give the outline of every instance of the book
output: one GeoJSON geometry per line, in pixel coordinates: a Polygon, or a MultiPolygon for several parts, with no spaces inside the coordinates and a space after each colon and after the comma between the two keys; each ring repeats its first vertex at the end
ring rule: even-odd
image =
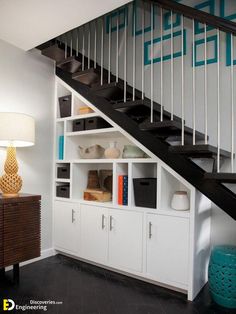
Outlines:
{"type": "Polygon", "coordinates": [[[58,154],[58,158],[59,160],[63,160],[64,158],[64,136],[59,136],[59,146],[58,144],[59,149],[58,154]]]}
{"type": "Polygon", "coordinates": [[[123,175],[119,175],[118,178],[118,205],[123,205],[123,175]]]}
{"type": "Polygon", "coordinates": [[[128,205],[128,177],[129,176],[125,175],[123,177],[123,205],[128,205]]]}

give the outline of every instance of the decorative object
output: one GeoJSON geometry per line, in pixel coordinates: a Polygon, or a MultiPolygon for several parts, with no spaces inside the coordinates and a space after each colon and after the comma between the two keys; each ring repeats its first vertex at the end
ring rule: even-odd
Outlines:
{"type": "Polygon", "coordinates": [[[123,151],[122,158],[147,158],[146,152],[145,154],[139,147],[138,147],[134,145],[132,145],[128,144],[130,145],[125,145],[123,151]]]}
{"type": "Polygon", "coordinates": [[[86,106],[81,106],[83,107],[79,107],[78,110],[78,114],[82,115],[85,114],[93,113],[94,112],[91,108],[86,106]]]}
{"type": "Polygon", "coordinates": [[[157,179],[155,178],[136,178],[134,179],[133,180],[134,190],[134,194],[135,206],[142,207],[152,208],[156,208],[157,204],[156,205],[157,193],[157,179]]]}
{"type": "Polygon", "coordinates": [[[60,97],[59,100],[60,116],[62,118],[63,118],[71,116],[71,95],[67,95],[67,96],[60,97]]]}
{"type": "Polygon", "coordinates": [[[218,304],[224,307],[232,309],[236,309],[236,246],[221,245],[214,247],[211,253],[210,261],[208,271],[209,286],[211,295],[214,301],[218,304]]]}
{"type": "Polygon", "coordinates": [[[102,189],[108,191],[112,193],[112,184],[113,174],[112,170],[104,169],[99,171],[99,175],[100,185],[102,189]]]}
{"type": "Polygon", "coordinates": [[[107,159],[115,159],[120,157],[120,151],[117,147],[117,142],[113,141],[111,142],[109,142],[109,147],[106,149],[104,154],[107,159]]]}
{"type": "Polygon", "coordinates": [[[186,191],[176,191],[173,196],[172,199],[171,203],[171,207],[176,210],[182,211],[189,210],[190,205],[189,203],[189,199],[186,191]]]}
{"type": "Polygon", "coordinates": [[[85,120],[83,119],[76,119],[78,120],[74,120],[72,126],[72,131],[75,132],[79,131],[83,131],[85,127],[85,120]]]}
{"type": "Polygon", "coordinates": [[[91,146],[87,148],[82,148],[84,147],[79,146],[79,154],[81,158],[86,159],[99,159],[103,157],[105,149],[101,146],[96,144],[96,145],[91,146]]]}
{"type": "Polygon", "coordinates": [[[0,188],[3,192],[3,196],[8,197],[13,197],[17,196],[22,186],[22,181],[21,177],[17,174],[18,170],[18,165],[16,157],[16,147],[25,147],[34,145],[35,137],[35,123],[33,118],[25,114],[19,113],[10,113],[2,112],[0,115],[0,146],[7,147],[7,156],[4,168],[5,174],[1,177],[0,182],[0,188]]]}
{"type": "Polygon", "coordinates": [[[84,200],[93,201],[103,202],[107,202],[111,201],[112,197],[112,195],[111,193],[107,191],[103,191],[102,189],[86,189],[84,192],[84,200]]]}
{"type": "Polygon", "coordinates": [[[98,171],[96,170],[89,170],[88,175],[88,180],[87,189],[91,189],[89,190],[96,189],[100,189],[100,185],[99,180],[98,171]]]}
{"type": "Polygon", "coordinates": [[[100,117],[94,117],[92,118],[86,118],[85,121],[85,130],[92,130],[96,129],[107,128],[111,127],[111,126],[107,121],[100,117]]]}

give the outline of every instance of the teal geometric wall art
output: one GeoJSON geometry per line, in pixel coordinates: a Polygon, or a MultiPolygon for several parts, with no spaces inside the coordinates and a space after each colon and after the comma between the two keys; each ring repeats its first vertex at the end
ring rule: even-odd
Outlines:
{"type": "MultiPolygon", "coordinates": [[[[209,53],[210,47],[209,43],[212,43],[212,47],[213,55],[212,57],[207,59],[207,64],[217,63],[216,62],[218,61],[218,52],[217,47],[218,39],[217,35],[214,35],[207,38],[208,50],[209,53]]],[[[200,39],[195,41],[194,49],[195,57],[195,66],[202,66],[205,64],[205,60],[203,59],[199,59],[198,56],[199,54],[198,49],[202,49],[201,50],[202,53],[204,50],[205,39],[200,39]]]]}
{"type": "MultiPolygon", "coordinates": [[[[145,42],[144,45],[144,65],[150,65],[151,63],[150,55],[149,54],[149,50],[151,46],[152,43],[150,39],[149,41],[145,42]]],[[[184,30],[183,35],[183,39],[184,47],[183,54],[186,55],[186,30],[184,30]]],[[[173,58],[177,58],[182,56],[182,52],[181,50],[173,53],[173,58]]],[[[173,34],[173,38],[181,37],[182,35],[182,31],[178,31],[174,33],[173,34]]],[[[169,41],[171,38],[171,34],[167,34],[169,35],[164,35],[162,39],[164,43],[164,41],[169,41]]],[[[163,55],[163,61],[166,61],[171,59],[171,54],[165,54],[167,55],[163,55]]],[[[159,44],[161,41],[161,37],[159,37],[153,39],[153,44],[159,44]]],[[[161,61],[161,57],[157,57],[153,59],[153,63],[156,63],[161,61]]]]}

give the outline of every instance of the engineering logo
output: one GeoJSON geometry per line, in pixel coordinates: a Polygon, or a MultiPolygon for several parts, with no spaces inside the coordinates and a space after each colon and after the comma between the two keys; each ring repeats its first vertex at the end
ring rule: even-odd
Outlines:
{"type": "Polygon", "coordinates": [[[14,309],[15,307],[15,302],[13,300],[9,299],[3,299],[3,311],[10,311],[14,309]]]}

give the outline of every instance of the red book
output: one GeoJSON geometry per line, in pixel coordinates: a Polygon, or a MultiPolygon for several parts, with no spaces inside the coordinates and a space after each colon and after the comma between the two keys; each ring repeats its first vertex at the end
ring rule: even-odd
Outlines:
{"type": "Polygon", "coordinates": [[[118,178],[118,205],[123,205],[123,175],[119,175],[118,178]]]}

